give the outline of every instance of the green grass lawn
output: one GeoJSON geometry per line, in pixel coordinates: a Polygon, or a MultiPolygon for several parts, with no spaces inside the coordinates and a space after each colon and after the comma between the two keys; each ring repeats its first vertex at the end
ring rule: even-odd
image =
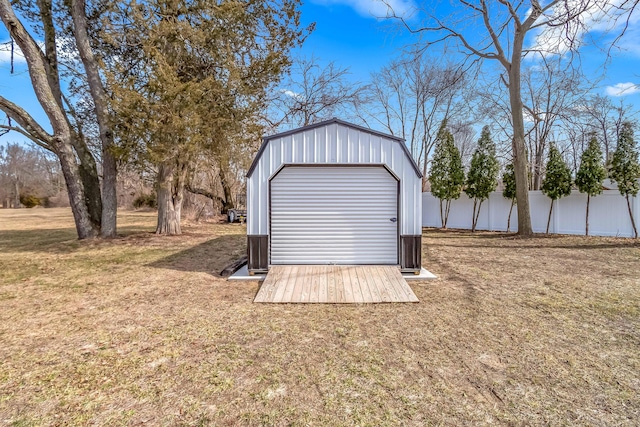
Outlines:
{"type": "Polygon", "coordinates": [[[237,224],[185,224],[182,237],[154,236],[154,213],[120,212],[120,238],[109,241],[77,242],[69,210],[58,209],[36,210],[0,210],[0,425],[316,425],[331,426],[370,425],[637,425],[640,414],[640,245],[633,240],[558,236],[520,239],[508,234],[425,230],[422,264],[440,278],[431,282],[410,282],[419,304],[343,305],[253,305],[258,282],[226,282],[217,272],[245,252],[245,228],[237,224]]]}

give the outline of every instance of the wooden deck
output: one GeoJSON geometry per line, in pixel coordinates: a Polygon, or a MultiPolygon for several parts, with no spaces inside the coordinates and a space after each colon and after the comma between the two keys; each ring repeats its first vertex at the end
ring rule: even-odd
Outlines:
{"type": "Polygon", "coordinates": [[[254,302],[261,303],[367,303],[400,302],[415,302],[419,301],[399,271],[398,267],[390,266],[346,266],[324,265],[295,265],[291,266],[272,266],[255,297],[254,302]]]}

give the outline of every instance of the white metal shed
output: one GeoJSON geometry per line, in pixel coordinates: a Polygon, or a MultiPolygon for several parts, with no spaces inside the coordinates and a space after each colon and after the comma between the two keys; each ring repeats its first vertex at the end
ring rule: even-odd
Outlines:
{"type": "Polygon", "coordinates": [[[422,228],[421,173],[401,138],[385,134],[336,119],[326,121],[264,138],[263,143],[247,173],[247,210],[248,266],[250,273],[267,271],[271,265],[319,264],[356,265],[360,264],[399,265],[403,271],[419,271],[421,267],[421,234],[422,228]]]}

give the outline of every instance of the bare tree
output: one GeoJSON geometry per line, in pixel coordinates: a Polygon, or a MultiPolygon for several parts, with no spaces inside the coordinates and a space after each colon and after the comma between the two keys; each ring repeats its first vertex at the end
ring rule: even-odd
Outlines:
{"type": "Polygon", "coordinates": [[[622,98],[618,104],[609,97],[601,95],[594,95],[583,97],[567,108],[566,112],[560,123],[558,132],[566,141],[567,149],[571,155],[572,168],[575,173],[578,169],[580,157],[588,144],[591,135],[595,135],[601,144],[607,169],[610,168],[613,153],[622,125],[626,121],[632,121],[640,115],[639,110],[634,110],[630,104],[625,104],[622,98]]]}
{"type": "Polygon", "coordinates": [[[575,112],[575,117],[586,123],[599,137],[603,145],[605,162],[610,162],[623,123],[637,115],[637,110],[635,113],[629,104],[625,104],[622,99],[616,105],[610,97],[600,95],[596,95],[586,99],[578,107],[575,112]]]}
{"type": "Polygon", "coordinates": [[[60,170],[52,159],[46,155],[46,151],[27,145],[15,143],[0,145],[0,201],[3,207],[7,208],[11,207],[18,208],[22,206],[22,198],[26,196],[34,198],[44,204],[51,198],[58,195],[64,186],[60,170]]]}
{"type": "Polygon", "coordinates": [[[29,173],[29,168],[33,164],[29,160],[29,154],[23,147],[18,144],[10,144],[4,146],[0,146],[0,185],[2,188],[3,198],[3,205],[6,207],[21,208],[20,200],[21,190],[25,184],[24,179],[29,173]]]}
{"type": "Polygon", "coordinates": [[[464,68],[459,64],[452,63],[418,52],[413,52],[406,57],[395,60],[372,75],[372,81],[366,90],[366,103],[359,105],[358,114],[361,120],[371,127],[383,127],[390,133],[405,139],[410,152],[423,171],[423,191],[426,191],[428,165],[434,146],[440,123],[451,116],[463,116],[462,110],[466,109],[468,103],[462,99],[468,82],[464,68]]]}
{"type": "Polygon", "coordinates": [[[570,119],[571,107],[580,104],[595,82],[591,82],[587,85],[586,80],[579,70],[575,68],[570,64],[564,64],[561,57],[543,58],[537,62],[535,67],[531,67],[523,73],[523,105],[527,118],[525,123],[527,148],[529,155],[529,163],[530,189],[537,190],[541,188],[547,148],[555,132],[560,131],[559,126],[564,120],[570,119]]]}
{"type": "Polygon", "coordinates": [[[469,168],[474,151],[477,145],[476,134],[473,125],[474,123],[469,121],[455,120],[452,120],[447,123],[454,137],[455,144],[460,152],[462,163],[465,169],[469,168]]]}
{"type": "Polygon", "coordinates": [[[98,61],[95,57],[90,42],[85,0],[72,0],[61,5],[54,4],[53,0],[38,0],[34,2],[17,2],[13,4],[7,0],[0,0],[0,16],[12,39],[20,49],[27,63],[33,87],[39,102],[46,114],[53,131],[51,134],[25,110],[10,100],[0,97],[0,108],[8,117],[7,124],[0,124],[0,128],[17,132],[56,155],[63,170],[79,237],[84,238],[94,237],[100,234],[104,237],[114,237],[116,232],[116,163],[111,151],[113,144],[113,134],[110,128],[108,101],[98,69],[98,61]],[[59,51],[64,50],[79,53],[84,70],[75,72],[87,81],[94,109],[93,114],[98,124],[102,150],[102,189],[96,159],[74,117],[74,107],[64,93],[61,79],[59,51]],[[43,40],[42,46],[35,40],[15,13],[14,6],[40,30],[43,40]]]}
{"type": "Polygon", "coordinates": [[[629,8],[615,9],[609,4],[602,4],[594,0],[583,0],[572,2],[553,0],[542,5],[536,0],[527,2],[503,0],[497,2],[458,0],[455,4],[455,12],[444,19],[433,13],[423,11],[426,15],[426,24],[415,28],[401,17],[394,14],[391,4],[387,3],[390,11],[389,16],[399,19],[412,33],[434,34],[434,38],[419,42],[423,48],[447,40],[452,40],[471,57],[481,60],[490,60],[498,62],[504,71],[501,77],[509,92],[509,105],[513,134],[512,140],[518,211],[518,233],[522,235],[533,235],[528,197],[527,155],[526,148],[523,98],[522,93],[522,60],[527,53],[535,54],[562,53],[576,49],[585,30],[587,19],[607,19],[611,16],[616,17],[629,8]],[[540,31],[536,44],[530,48],[525,47],[525,38],[533,31],[540,31]]]}
{"type": "Polygon", "coordinates": [[[47,28],[52,29],[51,20],[51,3],[45,0],[39,3],[40,14],[45,26],[45,48],[44,52],[16,15],[10,0],[0,0],[0,17],[12,38],[20,48],[29,68],[29,73],[35,94],[51,125],[53,132],[49,133],[24,109],[4,97],[0,97],[0,108],[17,126],[7,124],[0,127],[18,132],[45,148],[55,153],[59,159],[65,178],[79,238],[90,238],[98,235],[101,210],[96,200],[94,191],[97,187],[97,201],[100,197],[97,173],[93,174],[92,157],[83,142],[75,133],[63,107],[61,90],[57,65],[55,34],[47,33],[47,28]],[[76,158],[87,168],[81,168],[77,162],[76,158]]]}
{"type": "Polygon", "coordinates": [[[349,73],[348,68],[342,68],[332,62],[323,67],[319,58],[311,57],[310,59],[300,58],[295,61],[287,78],[277,89],[278,92],[273,101],[277,111],[273,112],[271,121],[275,128],[285,125],[290,126],[304,126],[334,117],[336,114],[347,115],[352,111],[352,107],[360,102],[362,90],[361,84],[348,81],[349,73]]]}

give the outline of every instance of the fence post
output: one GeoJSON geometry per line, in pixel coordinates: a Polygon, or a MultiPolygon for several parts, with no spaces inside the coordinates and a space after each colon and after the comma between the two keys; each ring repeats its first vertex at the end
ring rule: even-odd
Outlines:
{"type": "Polygon", "coordinates": [[[491,194],[495,194],[495,192],[491,192],[493,193],[490,193],[488,198],[487,201],[487,209],[488,225],[488,229],[489,231],[493,231],[492,223],[491,210],[491,194]]]}
{"type": "MultiPolygon", "coordinates": [[[[640,226],[640,195],[636,195],[635,197],[634,195],[634,203],[632,203],[632,211],[635,221],[636,227],[640,226]]],[[[632,229],[630,233],[634,233],[632,229]]]]}
{"type": "Polygon", "coordinates": [[[556,200],[556,208],[554,212],[554,219],[553,217],[554,225],[554,229],[553,234],[559,234],[560,214],[560,208],[561,202],[560,204],[561,199],[556,200]]]}

